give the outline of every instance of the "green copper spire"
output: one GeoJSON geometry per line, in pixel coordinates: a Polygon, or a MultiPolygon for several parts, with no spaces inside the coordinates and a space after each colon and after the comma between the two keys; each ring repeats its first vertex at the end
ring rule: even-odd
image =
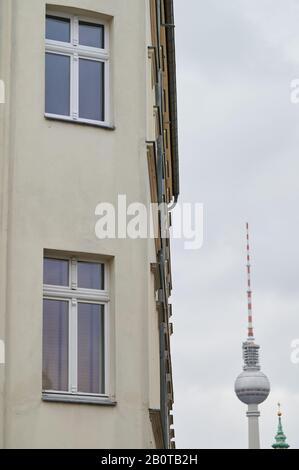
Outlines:
{"type": "Polygon", "coordinates": [[[280,403],[278,403],[278,428],[277,433],[275,437],[275,441],[276,441],[272,446],[272,448],[277,449],[286,449],[290,447],[286,441],[286,437],[283,431],[281,417],[282,415],[280,407],[280,403]]]}

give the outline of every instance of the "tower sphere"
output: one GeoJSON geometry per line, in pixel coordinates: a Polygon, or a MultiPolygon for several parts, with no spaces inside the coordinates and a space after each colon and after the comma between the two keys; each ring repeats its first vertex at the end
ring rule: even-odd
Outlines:
{"type": "Polygon", "coordinates": [[[265,401],[269,394],[270,390],[270,383],[267,377],[264,373],[259,370],[256,370],[246,370],[240,374],[237,378],[235,382],[235,392],[240,401],[248,405],[253,404],[257,405],[265,401]]]}

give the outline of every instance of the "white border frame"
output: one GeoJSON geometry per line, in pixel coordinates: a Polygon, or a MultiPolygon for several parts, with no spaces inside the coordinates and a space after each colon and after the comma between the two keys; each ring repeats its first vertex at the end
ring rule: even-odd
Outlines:
{"type": "Polygon", "coordinates": [[[58,18],[65,18],[70,20],[70,41],[69,43],[45,39],[45,53],[49,53],[63,55],[67,55],[71,57],[70,64],[70,115],[62,115],[49,113],[45,112],[45,117],[61,120],[102,126],[112,128],[111,120],[110,89],[110,44],[109,23],[105,20],[73,15],[60,12],[53,10],[46,10],[46,16],[54,16],[58,18]],[[79,60],[82,58],[104,63],[104,121],[86,119],[79,116],[79,60]],[[96,24],[104,27],[104,49],[80,45],[79,42],[79,21],[96,24]]]}

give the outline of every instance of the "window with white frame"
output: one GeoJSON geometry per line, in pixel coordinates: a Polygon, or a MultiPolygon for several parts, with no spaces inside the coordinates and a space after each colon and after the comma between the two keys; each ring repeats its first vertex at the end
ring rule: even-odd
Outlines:
{"type": "Polygon", "coordinates": [[[109,125],[109,30],[107,22],[78,16],[48,12],[46,16],[46,44],[45,67],[45,116],[63,119],[98,124],[109,125]]]}
{"type": "Polygon", "coordinates": [[[43,393],[91,396],[108,396],[108,387],[107,383],[108,367],[108,307],[109,301],[108,278],[108,268],[106,263],[74,258],[44,257],[43,317],[43,393]]]}

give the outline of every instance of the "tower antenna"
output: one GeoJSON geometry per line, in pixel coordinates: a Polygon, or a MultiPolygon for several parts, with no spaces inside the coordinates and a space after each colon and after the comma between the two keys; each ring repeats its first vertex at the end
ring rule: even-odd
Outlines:
{"type": "Polygon", "coordinates": [[[253,325],[252,320],[252,300],[251,279],[251,272],[250,255],[249,234],[249,225],[250,224],[246,223],[246,230],[247,252],[247,286],[248,314],[248,341],[254,341],[253,325]]]}

